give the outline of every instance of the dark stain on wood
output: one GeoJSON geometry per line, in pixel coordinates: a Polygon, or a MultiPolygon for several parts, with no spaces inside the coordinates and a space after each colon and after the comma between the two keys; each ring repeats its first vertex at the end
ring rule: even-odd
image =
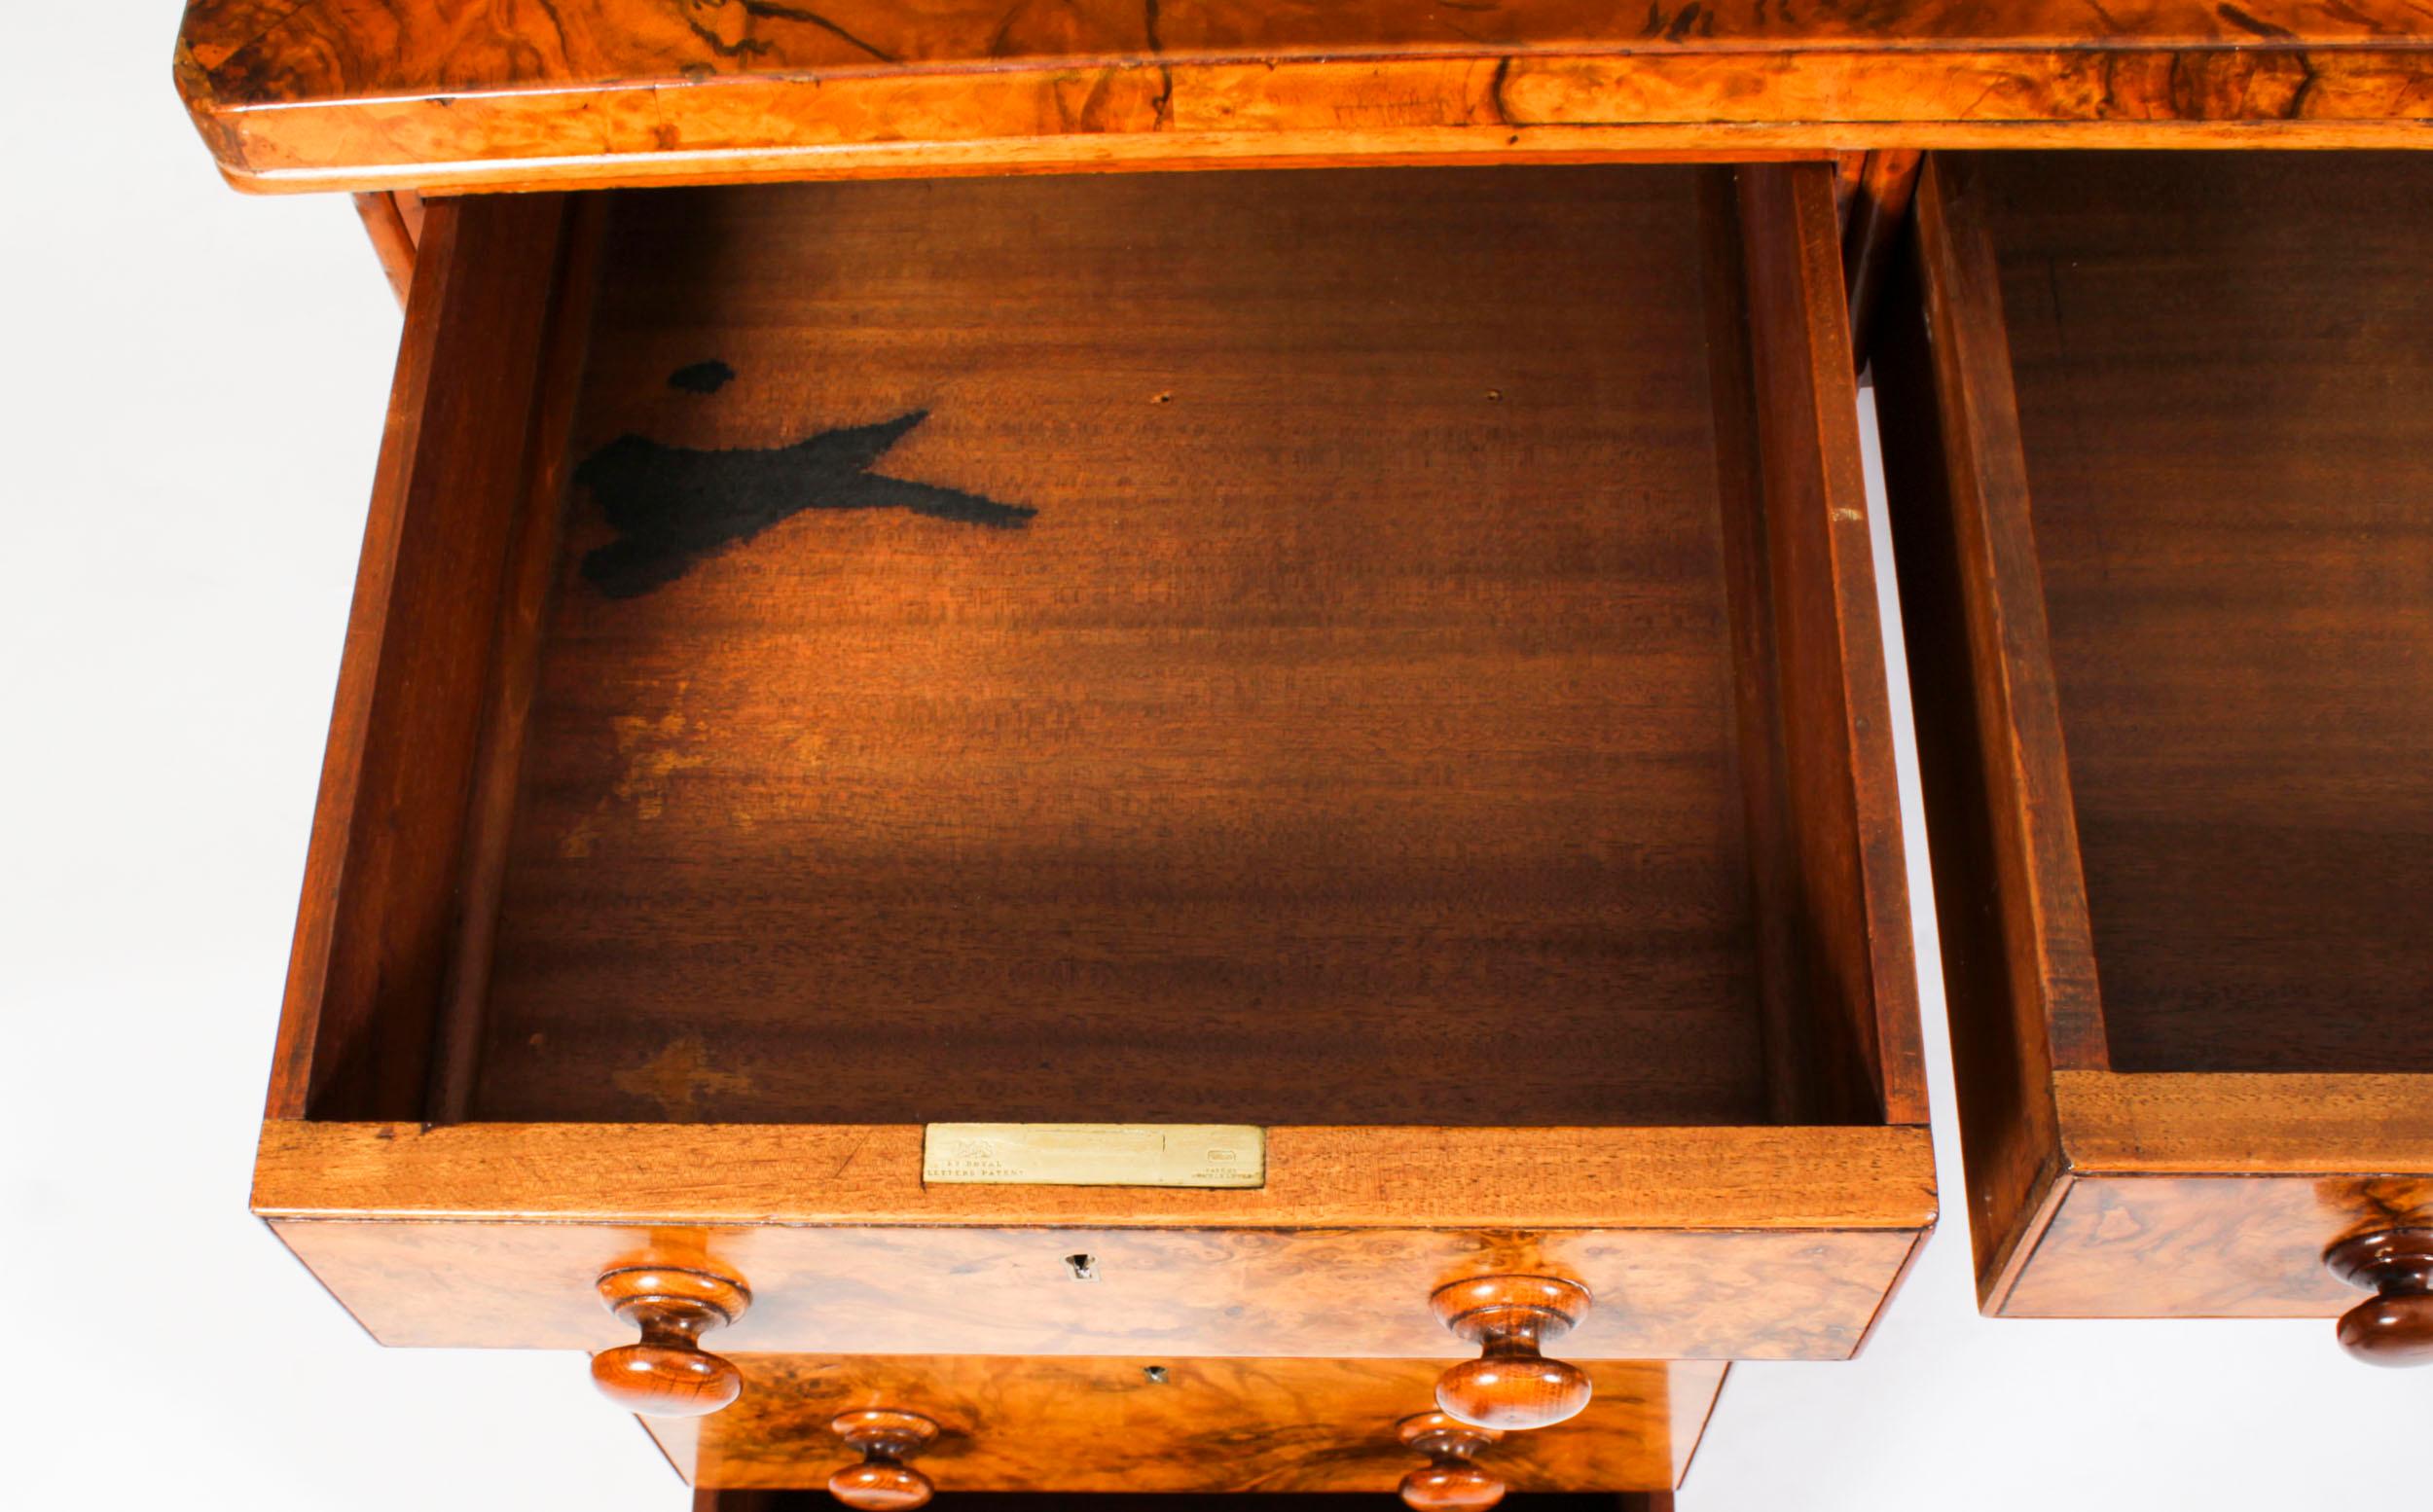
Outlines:
{"type": "Polygon", "coordinates": [[[670,386],[686,392],[707,395],[716,392],[737,377],[736,371],[723,360],[710,359],[685,366],[672,373],[668,380],[670,386]]]}
{"type": "Polygon", "coordinates": [[[927,411],[915,411],[876,424],[828,430],[784,447],[706,450],[667,445],[630,432],[590,454],[575,471],[575,481],[592,492],[619,538],[585,555],[581,574],[610,598],[644,594],[684,575],[699,558],[753,537],[804,510],[903,509],[926,518],[1001,528],[1021,528],[1036,511],[955,489],[880,476],[869,471],[895,443],[926,419],[927,411]]]}

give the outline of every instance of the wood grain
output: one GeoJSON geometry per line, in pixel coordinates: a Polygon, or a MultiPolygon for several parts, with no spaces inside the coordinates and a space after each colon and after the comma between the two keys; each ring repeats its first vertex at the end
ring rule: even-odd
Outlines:
{"type": "MultiPolygon", "coordinates": [[[[1671,1215],[1634,1207],[1633,1167],[1596,1160],[1586,1146],[1467,1130],[1424,1160],[1347,1160],[1300,1180],[1295,1131],[1277,1131],[1269,1166],[1283,1192],[1053,1190],[918,1185],[918,1134],[889,1131],[720,1131],[644,1126],[553,1131],[364,1129],[354,1157],[332,1157],[328,1126],[288,1126],[308,1147],[266,1141],[254,1206],[381,1343],[573,1350],[621,1342],[590,1280],[619,1264],[667,1264],[740,1276],[755,1301],[721,1345],[737,1351],[989,1351],[993,1354],[1135,1354],[1144,1347],[1235,1356],[1439,1356],[1454,1354],[1428,1299],[1444,1281],[1510,1271],[1576,1277],[1600,1298],[1565,1348],[1571,1359],[1835,1359],[1851,1352],[1933,1212],[1926,1131],[1798,1131],[1829,1139],[1770,1162],[1718,1159],[1709,1191],[1680,1191],[1671,1215]],[[1820,1173],[1868,1170],[1832,1154],[1872,1141],[1886,1157],[1870,1206],[1785,1223],[1820,1173]],[[1573,1182],[1563,1208],[1507,1201],[1522,1190],[1497,1164],[1455,1161],[1464,1139],[1476,1151],[1535,1152],[1573,1182]],[[1093,1256],[1093,1282],[1074,1276],[1073,1253],[1093,1256]],[[588,1217],[603,1209],[634,1229],[588,1217]]],[[[1385,1156],[1372,1130],[1352,1144],[1385,1156]]]]}
{"type": "Polygon", "coordinates": [[[264,1125],[252,1201],[263,1215],[376,1219],[451,1216],[657,1223],[1022,1223],[1160,1227],[1430,1226],[1502,1228],[1916,1229],[1934,1213],[1929,1139],[1925,1129],[1540,1129],[1277,1127],[1269,1130],[1267,1180],[1261,1189],[1048,1187],[922,1183],[920,1126],[467,1125],[450,1128],[277,1120],[264,1125]]]}
{"type": "Polygon", "coordinates": [[[1924,1123],[1927,1115],[1886,684],[1856,422],[1857,406],[1830,176],[1815,167],[1752,166],[1738,171],[1740,222],[1745,242],[1750,343],[1773,652],[1769,657],[1792,878],[1783,905],[1794,934],[1805,1029],[1796,1055],[1824,1095],[1808,1116],[1822,1122],[1924,1123]]]}
{"type": "Polygon", "coordinates": [[[2125,1074],[2077,1071],[2059,1073],[2054,1086],[2073,1168],[2085,1173],[2233,1174],[2262,1169],[2288,1175],[2433,1172],[2433,1075],[2125,1074]]]}
{"type": "Polygon", "coordinates": [[[399,207],[397,195],[387,192],[369,192],[351,197],[383,272],[402,308],[406,305],[412,283],[417,231],[409,226],[399,207]]]}
{"type": "MultiPolygon", "coordinates": [[[[713,1418],[645,1423],[689,1484],[719,1489],[814,1486],[846,1458],[827,1425],[842,1411],[891,1404],[933,1418],[944,1431],[919,1461],[943,1491],[1053,1491],[1067,1493],[1369,1493],[1390,1491],[1420,1459],[1396,1437],[1398,1420],[1427,1404],[1440,1360],[1239,1360],[1159,1356],[1026,1359],[964,1356],[863,1357],[755,1354],[738,1357],[746,1385],[739,1403],[713,1418]]],[[[1596,1397],[1581,1416],[1549,1429],[1508,1437],[1477,1454],[1477,1462],[1518,1491],[1671,1489],[1679,1484],[1725,1374],[1721,1363],[1597,1362],[1589,1367],[1596,1397]]]]}
{"type": "Polygon", "coordinates": [[[2333,1316],[2359,1303],[2359,1292],[2333,1277],[2322,1258],[2334,1242],[2364,1231],[2433,1223],[2433,1076],[2138,1073],[2060,1072],[2055,1085],[2071,1176],[2032,1261],[1999,1306],[2015,1316],[2333,1316]]]}
{"type": "Polygon", "coordinates": [[[472,1098],[507,851],[520,786],[526,738],[563,521],[572,430],[588,348],[607,209],[604,196],[568,197],[563,258],[549,296],[554,308],[536,389],[527,448],[524,504],[507,538],[495,625],[483,685],[482,725],[469,764],[455,928],[448,946],[449,970],[433,1034],[424,1117],[441,1123],[462,1120],[472,1098]]]}
{"type": "MultiPolygon", "coordinates": [[[[595,498],[576,500],[532,712],[471,1115],[482,1119],[1749,1124],[1764,1119],[1740,748],[1808,738],[1828,771],[1889,777],[1889,752],[1833,742],[1841,693],[1736,729],[1690,173],[1647,169],[789,187],[627,199],[612,234],[575,449],[594,455],[625,434],[711,453],[921,413],[884,470],[1037,511],[1020,531],[954,528],[893,510],[805,514],[642,598],[609,596],[580,574],[612,534],[595,498]],[[668,375],[708,357],[741,375],[711,396],[672,389],[668,375]]],[[[1858,905],[1848,810],[1795,810],[1791,844],[1837,847],[1851,878],[1812,878],[1793,907],[1818,952],[1851,950],[1809,1014],[1854,1016],[1845,1056],[1793,1063],[1820,1081],[1873,1082],[1875,1021],[1911,1015],[1882,900],[1858,905]]],[[[1872,676],[1871,601],[1821,589],[1781,699],[1872,676]]],[[[1795,533],[1828,508],[1813,489],[1770,506],[1795,533]]],[[[1850,434],[1848,406],[1806,392],[1783,396],[1850,434]]],[[[1885,1118],[1877,1093],[1817,1121],[1885,1118]]],[[[1787,564],[1785,593],[1833,563],[1787,564]]]]}
{"type": "Polygon", "coordinates": [[[254,1206],[377,1337],[393,1344],[598,1348],[622,1338],[589,1294],[593,1276],[646,1259],[741,1274],[757,1299],[730,1348],[1083,1353],[1150,1347],[1193,1352],[1451,1356],[1426,1299],[1439,1283],[1466,1276],[1548,1268],[1610,1290],[1564,1350],[1578,1359],[1845,1354],[1857,1344],[1934,1210],[1931,1151],[1923,1129],[1606,1131],[1273,1130],[1263,1191],[922,1186],[918,1128],[471,1125],[454,1129],[289,1123],[265,1127],[254,1206]],[[1068,1256],[1093,1254],[1097,1282],[1075,1283],[1068,1256]]]}
{"type": "Polygon", "coordinates": [[[590,1282],[622,1263],[727,1270],[758,1299],[724,1350],[1424,1358],[1448,1352],[1424,1299],[1449,1279],[1540,1269],[1597,1288],[1601,1304],[1564,1352],[1581,1358],[1846,1357],[1858,1345],[1935,1210],[1900,956],[1855,935],[1901,912],[1872,816],[1891,788],[1870,591],[1847,569],[1852,443],[1829,171],[1818,164],[1730,181],[1665,169],[854,186],[704,194],[613,205],[592,303],[584,236],[492,273],[444,251],[528,210],[505,198],[431,204],[409,326],[483,295],[534,329],[517,431],[481,486],[523,497],[444,545],[485,564],[480,607],[368,595],[341,708],[447,711],[444,741],[398,713],[340,727],[333,770],[415,773],[402,799],[323,807],[315,855],[446,844],[447,863],[364,875],[359,919],[316,892],[301,946],[383,963],[295,994],[255,1206],[378,1337],[392,1343],[588,1349],[616,1341],[590,1282]],[[920,1125],[960,1097],[987,1118],[1206,1104],[1272,1116],[1267,1187],[1247,1192],[920,1185],[920,1125]],[[869,508],[779,509],[679,552],[613,509],[603,454],[732,469],[835,435],[882,438],[877,454],[822,477],[869,508]],[[1834,990],[1774,992],[1785,1012],[1832,1019],[1838,1055],[1763,1069],[1744,749],[1779,773],[1790,747],[1843,763],[1775,805],[1779,927],[1834,990]],[[321,1062],[333,1027],[386,1036],[378,1078],[321,1062]],[[1726,570],[1719,475],[1736,476],[1751,575],[1726,570]],[[551,598],[527,569],[576,478],[551,598]],[[1796,655],[1737,655],[1737,626],[1807,640],[1796,655]],[[601,580],[592,563],[640,543],[649,574],[601,580]],[[582,371],[570,447],[536,462],[531,438],[563,427],[582,371]],[[1731,599],[1761,580],[1795,601],[1782,614],[1731,599]]]}
{"type": "MultiPolygon", "coordinates": [[[[554,323],[519,443],[526,500],[494,527],[500,612],[451,619],[459,672],[383,692],[377,659],[349,675],[341,704],[453,701],[448,741],[399,724],[332,756],[417,774],[411,800],[330,814],[327,846],[455,844],[366,908],[401,918],[381,992],[446,985],[446,1010],[338,1006],[389,1024],[381,1097],[426,1079],[434,1117],[935,1119],[960,1098],[980,1117],[1170,1117],[1190,1104],[1289,1124],[1306,1109],[1380,1123],[1905,1121],[1916,1114],[1905,966],[1855,936],[1901,910],[1817,872],[1767,899],[1765,926],[1835,964],[1830,997],[1778,983],[1782,1013],[1848,1018],[1843,1054],[1760,1058],[1750,845],[1813,859],[1885,842],[1880,813],[1800,800],[1753,842],[1743,751],[1804,741],[1880,796],[1889,753],[1832,734],[1849,699],[1881,701],[1870,595],[1826,554],[1785,559],[1771,580],[1797,598],[1798,667],[1736,658],[1728,634],[1764,580],[1724,572],[1714,486],[1733,446],[1760,562],[1848,491],[1755,469],[1808,422],[1717,428],[1751,404],[1740,270],[1707,266],[1700,200],[1682,172],[1606,170],[1499,176],[1132,182],[731,192],[653,204],[605,250],[608,291],[587,324],[590,255],[464,276],[554,323]],[[695,563],[646,600],[610,596],[581,576],[613,529],[587,513],[564,545],[555,608],[543,592],[574,371],[585,373],[577,451],[777,442],[874,394],[921,435],[887,459],[898,490],[977,478],[1054,522],[976,535],[896,512],[831,512],[695,563]],[[963,259],[916,274],[893,249],[962,233],[963,259]],[[1030,333],[1054,326],[1088,362],[1041,365],[1030,333]],[[875,291],[850,304],[802,294],[844,275],[875,291]],[[732,380],[698,393],[672,380],[703,365],[732,380]],[[1412,248],[1379,280],[1378,235],[1412,248]],[[1215,490],[1225,506],[1210,525],[1183,505],[1215,490]],[[1138,283],[1143,247],[1170,276],[1138,283]],[[1482,291],[1443,314],[1450,284],[1482,291]]],[[[1789,188],[1756,236],[1798,241],[1759,333],[1794,371],[1839,347],[1821,302],[1832,236],[1825,194],[1789,188]]],[[[1813,384],[1776,396],[1818,410],[1833,457],[1849,460],[1846,407],[1813,384]]],[[[455,301],[454,264],[430,259],[424,311],[455,301]]],[[[400,621],[397,657],[431,631],[400,621]]]]}
{"type": "Polygon", "coordinates": [[[269,1098],[272,1117],[294,1117],[338,1102],[374,1117],[414,1117],[421,1107],[439,986],[454,937],[463,810],[512,521],[527,508],[532,428],[563,240],[563,200],[544,196],[464,213],[453,205],[431,207],[406,324],[342,664],[269,1098]]]}
{"type": "Polygon", "coordinates": [[[2049,0],[1941,0],[1886,13],[1847,5],[1726,0],[1639,11],[1580,0],[1454,10],[1398,0],[1349,6],[1275,7],[1243,0],[1161,4],[953,0],[915,8],[838,0],[819,8],[677,0],[563,0],[549,6],[295,7],[276,0],[194,0],[179,38],[178,86],[226,173],[250,188],[362,188],[432,184],[636,183],[658,176],[939,172],[1682,150],[2017,144],[2063,135],[2109,145],[2273,139],[2317,144],[2416,144],[2427,113],[2422,20],[2402,1],[2259,0],[2244,8],[2177,0],[2111,5],[2095,14],[2049,0]]]}
{"type": "MultiPolygon", "coordinates": [[[[1108,1494],[1094,1495],[1088,1503],[1076,1503],[1062,1493],[955,1493],[948,1490],[927,1504],[937,1512],[1070,1512],[1081,1505],[1093,1512],[1221,1512],[1239,1505],[1238,1494],[1108,1494]]],[[[1675,1498],[1668,1493],[1521,1493],[1507,1497],[1500,1504],[1505,1512],[1674,1512],[1675,1498]]],[[[827,1512],[835,1503],[825,1491],[702,1491],[695,1493],[692,1512],[827,1512]]],[[[1264,1512],[1407,1512],[1393,1494],[1261,1494],[1256,1504],[1264,1512]]]]}
{"type": "Polygon", "coordinates": [[[1853,1353],[1918,1236],[1909,1230],[1595,1230],[1159,1228],[1047,1226],[620,1227],[573,1222],[276,1220],[272,1228],[379,1341],[395,1347],[601,1349],[628,1338],[592,1295],[590,1278],[618,1264],[703,1264],[742,1278],[754,1291],[751,1313],[718,1339],[721,1351],[987,1353],[1011,1355],[1137,1354],[1153,1349],[1196,1356],[1450,1359],[1449,1340],[1427,1310],[1427,1294],[1443,1281],[1525,1266],[1576,1277],[1599,1294],[1599,1306],[1562,1347],[1568,1359],[1846,1358],[1853,1353]],[[1089,1279],[1077,1276],[1073,1255],[1088,1255],[1089,1279]]]}
{"type": "Polygon", "coordinates": [[[2433,939],[2423,894],[2433,872],[2433,292],[2423,254],[2433,231],[2433,160],[2405,156],[2172,158],[2133,155],[2084,162],[2033,157],[1985,163],[2027,467],[2112,1066],[2123,1071],[2433,1072],[2433,939]]]}
{"type": "Polygon", "coordinates": [[[2036,1253],[1999,1309],[2004,1315],[2039,1317],[2334,1317],[2359,1304],[2360,1292],[2333,1277],[2322,1257],[2335,1242],[2370,1227],[2433,1219],[2433,1176],[2280,1176],[2245,1174],[2232,1177],[2082,1176],[2072,1182],[2036,1253]]]}
{"type": "Polygon", "coordinates": [[[1914,202],[1914,254],[1900,267],[1875,352],[1881,432],[1933,867],[1945,993],[1957,1077],[1970,1224],[1981,1302],[2006,1292],[2058,1199],[2059,1133],[2051,1081],[2056,1064],[2103,1064],[2100,1013],[2063,748],[1994,257],[1965,159],[1930,158],[1914,202]]]}
{"type": "Polygon", "coordinates": [[[2418,895],[2433,832],[2422,810],[2433,561],[2420,510],[2433,310],[2416,269],[2424,202],[2414,159],[2054,161],[1930,162],[1917,203],[1918,259],[1879,357],[1887,440],[1983,1302],[2008,1315],[2330,1315],[2358,1300],[2323,1269],[2324,1249],[2366,1229],[2424,1222],[2433,1134],[2422,1011],[2428,957],[2418,895]],[[2304,202],[2305,234],[2282,211],[2304,202]]]}

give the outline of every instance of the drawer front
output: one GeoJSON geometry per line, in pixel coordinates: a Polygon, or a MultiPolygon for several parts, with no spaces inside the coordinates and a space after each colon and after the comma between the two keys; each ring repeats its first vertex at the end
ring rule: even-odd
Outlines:
{"type": "Polygon", "coordinates": [[[2038,1242],[2034,1259],[1999,1302],[2003,1315],[2033,1317],[2336,1317],[2364,1301],[2360,1289],[2342,1282],[2326,1264],[2326,1252],[2348,1236],[2390,1226],[2392,1213],[2433,1225],[2433,1177],[2088,1176],[2072,1178],[2038,1242]]]}
{"type": "Polygon", "coordinates": [[[1522,1236],[1455,1229],[1341,1231],[770,1227],[676,1230],[588,1225],[278,1220],[280,1237],[381,1343],[400,1346],[601,1349],[633,1337],[602,1306],[596,1278],[625,1266],[682,1264],[736,1278],[751,1290],[750,1312],[709,1342],[720,1350],[1091,1354],[1157,1348],[1205,1356],[1450,1357],[1467,1351],[1430,1311],[1432,1292],[1465,1277],[1516,1273],[1578,1279],[1596,1300],[1550,1352],[1566,1358],[1846,1358],[1857,1350],[1917,1244],[1919,1230],[1719,1234],[1608,1231],[1522,1236]]]}
{"type": "Polygon", "coordinates": [[[2056,1075],[2056,1100],[2071,1154],[2070,1173],[2047,1202],[2048,1217],[1992,1305],[2005,1314],[2024,1316],[2332,1317],[2366,1300],[2326,1259],[2335,1246],[2359,1235],[2433,1226],[2433,1079],[2415,1076],[2168,1075],[2068,1071],[2056,1075]]]}
{"type": "MultiPolygon", "coordinates": [[[[866,1409],[915,1413],[936,1423],[936,1438],[910,1460],[941,1491],[1104,1493],[1384,1493],[1426,1460],[1398,1439],[1398,1422],[1431,1409],[1436,1360],[1230,1360],[1158,1356],[1036,1359],[963,1356],[853,1357],[739,1354],[745,1388],[736,1405],[708,1418],[642,1420],[681,1474],[696,1487],[722,1489],[812,1488],[854,1458],[831,1427],[838,1416],[866,1409]]],[[[1667,1491],[1679,1484],[1724,1380],[1723,1364],[1601,1362],[1590,1368],[1597,1394],[1582,1414],[1555,1427],[1506,1436],[1475,1454],[1475,1463],[1514,1491],[1667,1491]]]]}

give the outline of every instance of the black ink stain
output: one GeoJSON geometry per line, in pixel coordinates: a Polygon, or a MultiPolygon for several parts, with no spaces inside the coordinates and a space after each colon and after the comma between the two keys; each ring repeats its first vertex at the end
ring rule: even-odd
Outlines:
{"type": "Polygon", "coordinates": [[[802,511],[901,508],[926,518],[999,528],[1020,528],[1036,513],[1033,508],[1000,503],[955,489],[879,476],[868,471],[892,446],[927,417],[926,409],[871,425],[829,430],[781,448],[707,450],[668,446],[637,435],[624,435],[589,455],[574,472],[575,481],[591,491],[619,538],[585,555],[582,575],[612,599],[641,595],[681,577],[700,557],[754,536],[802,511]]]}
{"type": "Polygon", "coordinates": [[[696,394],[712,394],[737,377],[736,371],[723,361],[712,359],[688,365],[678,369],[670,375],[668,381],[671,387],[696,394]]]}

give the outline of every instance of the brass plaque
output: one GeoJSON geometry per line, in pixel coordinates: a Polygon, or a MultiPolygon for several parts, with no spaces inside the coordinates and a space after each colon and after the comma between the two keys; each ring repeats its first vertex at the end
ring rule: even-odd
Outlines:
{"type": "Polygon", "coordinates": [[[1219,1188],[1256,1188],[1264,1185],[1265,1133],[1255,1126],[1042,1124],[933,1124],[925,1126],[924,1183],[1035,1184],[1219,1188]]]}

